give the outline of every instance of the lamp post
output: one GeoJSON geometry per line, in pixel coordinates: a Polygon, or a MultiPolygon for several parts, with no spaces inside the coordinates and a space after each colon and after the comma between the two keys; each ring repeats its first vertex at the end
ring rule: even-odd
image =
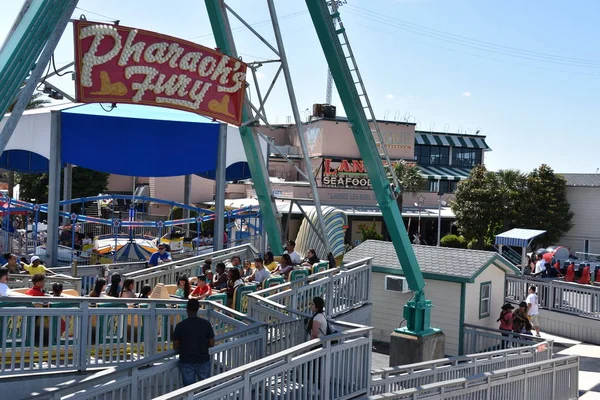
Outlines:
{"type": "Polygon", "coordinates": [[[421,229],[421,209],[422,205],[424,202],[424,198],[422,195],[418,195],[417,198],[417,203],[416,201],[413,206],[418,207],[418,231],[417,229],[418,244],[421,244],[421,233],[420,235],[421,229]]]}
{"type": "Polygon", "coordinates": [[[446,206],[448,204],[443,200],[442,199],[443,194],[440,190],[440,192],[438,192],[439,199],[438,200],[438,216],[437,237],[437,244],[438,248],[440,246],[441,238],[441,208],[442,206],[446,206]]]}

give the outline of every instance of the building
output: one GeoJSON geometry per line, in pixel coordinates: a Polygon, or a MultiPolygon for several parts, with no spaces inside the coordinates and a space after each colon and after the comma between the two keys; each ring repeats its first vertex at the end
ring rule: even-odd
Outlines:
{"type": "Polygon", "coordinates": [[[566,179],[567,187],[567,198],[571,206],[571,210],[574,214],[573,221],[573,226],[560,240],[558,244],[570,248],[572,254],[579,252],[600,254],[600,174],[570,173],[561,174],[566,179]]]}
{"type": "MultiPolygon", "coordinates": [[[[442,329],[445,335],[445,352],[449,357],[462,354],[464,324],[470,324],[492,328],[498,328],[497,319],[504,301],[505,275],[520,275],[519,270],[496,252],[428,246],[412,245],[426,282],[426,296],[434,305],[431,314],[431,325],[442,329]]],[[[388,242],[368,240],[345,254],[344,263],[355,261],[369,257],[373,258],[371,288],[373,339],[389,343],[391,333],[402,324],[403,307],[410,299],[413,294],[386,290],[386,276],[404,276],[392,242],[388,242]]]]}

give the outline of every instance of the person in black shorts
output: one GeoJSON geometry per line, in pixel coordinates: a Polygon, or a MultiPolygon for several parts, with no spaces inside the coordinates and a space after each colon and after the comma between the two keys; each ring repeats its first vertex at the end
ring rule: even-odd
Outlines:
{"type": "Polygon", "coordinates": [[[197,316],[200,305],[198,299],[189,299],[186,308],[188,317],[176,325],[173,335],[173,346],[175,350],[179,350],[179,367],[184,387],[190,385],[200,380],[210,378],[212,363],[209,353],[209,348],[214,347],[214,331],[209,321],[197,316]]]}

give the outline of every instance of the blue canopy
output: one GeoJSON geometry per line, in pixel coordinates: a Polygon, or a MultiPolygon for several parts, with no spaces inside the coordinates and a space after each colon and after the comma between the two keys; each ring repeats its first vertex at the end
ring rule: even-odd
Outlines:
{"type": "MultiPolygon", "coordinates": [[[[26,173],[42,173],[48,171],[50,127],[50,110],[61,111],[61,130],[62,162],[100,171],[128,176],[151,177],[164,177],[194,174],[214,180],[216,171],[219,123],[194,113],[164,108],[138,105],[120,104],[109,113],[98,104],[64,105],[26,111],[19,122],[6,150],[0,157],[0,168],[26,173]]],[[[230,181],[250,178],[250,174],[237,128],[228,126],[226,179],[230,181]]],[[[6,121],[5,117],[0,126],[6,121]]]]}
{"type": "Polygon", "coordinates": [[[503,245],[519,247],[528,247],[532,239],[536,237],[545,233],[545,230],[538,230],[515,228],[510,230],[497,235],[496,234],[495,241],[495,245],[503,245]]]}

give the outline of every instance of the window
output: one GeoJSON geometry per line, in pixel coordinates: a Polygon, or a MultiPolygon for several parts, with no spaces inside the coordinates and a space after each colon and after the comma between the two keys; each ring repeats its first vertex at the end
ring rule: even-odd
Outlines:
{"type": "Polygon", "coordinates": [[[428,183],[429,183],[428,190],[431,192],[447,194],[454,193],[456,189],[457,183],[456,181],[444,180],[429,180],[428,183]]]}
{"type": "Polygon", "coordinates": [[[491,308],[491,289],[492,281],[482,282],[480,286],[480,296],[479,315],[479,319],[485,318],[490,316],[491,308]]]}
{"type": "Polygon", "coordinates": [[[458,148],[454,147],[453,150],[452,165],[455,166],[472,167],[481,164],[482,160],[482,149],[464,148],[458,148]]]}
{"type": "Polygon", "coordinates": [[[449,165],[449,147],[437,146],[419,145],[415,145],[415,159],[419,164],[424,165],[449,165]]]}

